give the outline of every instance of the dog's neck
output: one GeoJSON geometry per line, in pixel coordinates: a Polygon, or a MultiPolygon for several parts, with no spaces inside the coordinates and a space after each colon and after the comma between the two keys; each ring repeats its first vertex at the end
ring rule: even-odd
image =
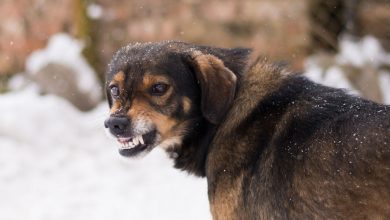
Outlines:
{"type": "Polygon", "coordinates": [[[242,75],[236,74],[238,79],[238,86],[235,99],[233,105],[228,112],[225,119],[221,125],[214,125],[210,123],[204,118],[198,119],[193,124],[192,129],[184,140],[182,145],[173,148],[170,153],[175,162],[175,167],[199,176],[205,176],[206,172],[206,161],[210,148],[211,143],[215,136],[220,139],[231,134],[242,121],[250,115],[263,99],[278,88],[285,79],[289,77],[288,74],[283,73],[279,68],[263,60],[257,60],[248,70],[246,74],[242,75]]]}
{"type": "Polygon", "coordinates": [[[238,79],[236,96],[232,106],[226,116],[226,120],[221,125],[221,130],[227,132],[234,130],[239,123],[249,116],[253,111],[263,100],[280,87],[283,82],[288,78],[295,74],[288,72],[274,64],[269,62],[265,59],[260,59],[260,58],[254,61],[248,68],[247,72],[238,79]]]}
{"type": "Polygon", "coordinates": [[[183,140],[182,144],[179,146],[175,146],[167,151],[172,159],[174,160],[175,168],[181,169],[186,171],[197,176],[205,177],[205,170],[207,156],[209,149],[210,144],[215,134],[216,130],[216,125],[212,124],[202,117],[193,121],[193,125],[189,134],[183,140]]]}

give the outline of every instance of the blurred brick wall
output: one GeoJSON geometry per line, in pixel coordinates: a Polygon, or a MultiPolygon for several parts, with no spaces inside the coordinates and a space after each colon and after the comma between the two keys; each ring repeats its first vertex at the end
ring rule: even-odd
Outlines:
{"type": "Polygon", "coordinates": [[[107,60],[112,54],[113,50],[130,42],[137,41],[151,41],[171,39],[175,39],[223,47],[251,47],[273,57],[287,59],[295,62],[298,67],[304,54],[308,43],[307,36],[308,26],[306,16],[305,0],[256,0],[238,1],[234,0],[218,1],[208,0],[210,1],[192,0],[183,1],[179,4],[173,0],[164,1],[142,0],[125,1],[121,0],[108,1],[104,0],[96,1],[105,8],[105,15],[102,20],[101,40],[105,42],[102,46],[103,60],[107,60]]]}
{"type": "Polygon", "coordinates": [[[390,0],[361,0],[362,2],[361,8],[358,13],[358,16],[360,28],[360,32],[359,34],[363,36],[368,34],[374,36],[379,39],[385,48],[390,52],[390,0]]]}
{"type": "MultiPolygon", "coordinates": [[[[93,2],[103,7],[103,16],[93,22],[98,40],[96,45],[100,61],[98,65],[99,73],[103,71],[113,52],[127,43],[137,41],[151,41],[175,39],[224,47],[254,47],[263,53],[274,57],[292,61],[299,67],[307,45],[307,22],[305,10],[305,0],[255,0],[242,1],[230,0],[225,1],[203,0],[189,0],[185,1],[167,0],[163,1],[147,0],[97,0],[93,2]]],[[[51,35],[57,32],[64,32],[74,33],[74,20],[72,0],[1,0],[0,5],[0,73],[8,73],[23,70],[25,57],[34,50],[43,47],[51,35]]]]}
{"type": "MultiPolygon", "coordinates": [[[[244,1],[230,0],[221,1],[213,0],[187,0],[183,1],[171,0],[158,1],[154,0],[84,0],[90,3],[95,3],[103,8],[103,15],[92,22],[94,32],[93,45],[97,52],[99,62],[95,65],[101,75],[104,71],[107,63],[114,51],[130,42],[139,41],[151,41],[175,39],[223,47],[250,47],[275,59],[281,59],[290,61],[295,69],[300,69],[310,43],[309,35],[308,0],[248,0],[244,1]]],[[[23,70],[25,58],[34,50],[45,46],[48,38],[54,33],[61,32],[75,33],[74,0],[0,0],[0,75],[6,73],[12,73],[23,70]]],[[[368,4],[369,0],[363,0],[364,6],[360,12],[363,34],[372,33],[383,39],[389,38],[389,31],[384,31],[389,25],[389,7],[382,7],[385,0],[374,0],[375,4],[368,4]]]]}
{"type": "Polygon", "coordinates": [[[25,59],[31,52],[38,48],[44,47],[48,39],[52,34],[63,31],[69,31],[72,26],[72,8],[70,0],[0,0],[0,75],[23,70],[25,59]]]}

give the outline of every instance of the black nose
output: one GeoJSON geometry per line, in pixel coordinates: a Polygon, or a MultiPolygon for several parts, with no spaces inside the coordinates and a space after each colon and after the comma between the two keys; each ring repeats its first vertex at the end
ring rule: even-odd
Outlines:
{"type": "Polygon", "coordinates": [[[110,132],[114,135],[119,135],[123,134],[130,123],[129,119],[125,117],[111,117],[106,120],[105,120],[104,124],[106,128],[109,128],[110,132]]]}

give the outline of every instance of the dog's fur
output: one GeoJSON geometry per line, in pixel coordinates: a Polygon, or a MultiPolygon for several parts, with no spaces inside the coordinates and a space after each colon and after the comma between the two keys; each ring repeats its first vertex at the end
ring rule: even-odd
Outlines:
{"type": "Polygon", "coordinates": [[[109,66],[107,78],[107,92],[112,116],[120,115],[131,120],[147,120],[156,130],[158,138],[147,150],[160,145],[173,157],[176,167],[199,176],[207,177],[209,198],[213,219],[390,219],[390,107],[349,95],[343,90],[326,87],[312,82],[304,77],[286,71],[261,59],[249,64],[250,49],[224,49],[193,45],[182,42],[169,41],[157,43],[132,44],[118,51],[109,66]],[[166,94],[156,97],[148,93],[150,85],[160,80],[170,84],[166,94]],[[121,85],[121,98],[114,100],[111,96],[109,86],[114,82],[121,85]]]}

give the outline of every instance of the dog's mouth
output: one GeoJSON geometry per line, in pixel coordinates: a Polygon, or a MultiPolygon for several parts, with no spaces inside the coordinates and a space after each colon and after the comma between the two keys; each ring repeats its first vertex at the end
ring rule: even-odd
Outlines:
{"type": "Polygon", "coordinates": [[[118,137],[117,140],[120,144],[119,148],[119,152],[122,156],[126,156],[129,157],[134,156],[140,153],[145,151],[149,151],[154,147],[156,140],[156,133],[158,133],[154,130],[145,134],[136,136],[134,137],[118,137]]]}

